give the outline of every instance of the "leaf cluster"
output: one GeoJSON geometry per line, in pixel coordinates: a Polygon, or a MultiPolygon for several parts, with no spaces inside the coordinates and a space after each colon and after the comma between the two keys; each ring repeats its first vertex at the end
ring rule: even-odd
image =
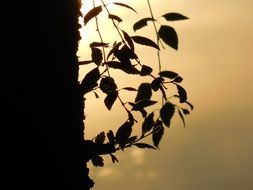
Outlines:
{"type": "MultiPolygon", "coordinates": [[[[157,30],[156,32],[158,40],[161,41],[162,41],[167,45],[176,50],[178,50],[178,36],[176,30],[171,25],[167,25],[161,24],[157,30]]],[[[174,21],[178,21],[187,19],[189,18],[179,13],[171,12],[164,14],[155,19],[151,13],[151,17],[147,17],[143,18],[136,22],[133,26],[134,31],[136,31],[148,25],[148,21],[149,23],[150,21],[156,24],[160,24],[159,21],[160,18],[164,18],[165,20],[170,22],[174,21]]]]}
{"type": "MultiPolygon", "coordinates": [[[[83,95],[93,92],[96,98],[100,98],[99,92],[104,96],[104,103],[109,112],[117,100],[120,103],[128,116],[121,126],[114,132],[110,130],[106,134],[104,131],[98,134],[93,140],[95,144],[110,144],[113,148],[113,152],[107,150],[106,154],[110,155],[113,163],[119,161],[113,153],[120,150],[134,146],[143,149],[145,148],[154,150],[159,149],[159,145],[166,129],[170,127],[172,118],[177,111],[185,127],[185,115],[188,115],[193,109],[193,105],[188,101],[187,92],[181,84],[183,79],[178,73],[169,70],[159,71],[159,73],[154,73],[153,68],[147,65],[142,63],[135,50],[135,45],[141,45],[161,51],[159,44],[144,36],[132,35],[120,28],[120,24],[124,20],[119,16],[111,13],[109,9],[110,4],[126,8],[136,13],[135,9],[126,4],[115,2],[106,4],[101,0],[101,5],[93,7],[83,18],[84,25],[87,25],[93,18],[96,22],[97,31],[101,40],[90,43],[90,60],[80,61],[78,65],[94,65],[94,68],[87,73],[80,83],[80,90],[83,95]],[[104,41],[99,27],[98,16],[104,9],[108,14],[108,19],[112,20],[112,25],[117,32],[121,40],[112,43],[104,41]],[[146,82],[139,84],[138,88],[130,87],[121,87],[120,89],[116,78],[111,75],[111,70],[118,70],[132,77],[136,76],[148,78],[146,82]],[[133,128],[139,121],[135,120],[136,113],[141,113],[143,120],[141,124],[142,129],[139,135],[133,134],[133,128]],[[157,109],[147,111],[159,102],[153,98],[153,93],[160,93],[162,98],[162,105],[157,109]],[[125,91],[135,94],[135,99],[131,101],[124,101],[121,95],[121,91],[125,91]],[[168,84],[173,86],[177,89],[173,94],[168,97],[168,84]],[[152,144],[147,143],[143,140],[150,136],[152,139],[152,144]],[[175,99],[179,103],[173,103],[175,99]]],[[[162,40],[166,44],[174,49],[178,50],[178,39],[177,34],[174,28],[168,25],[161,25],[157,32],[158,40],[162,40]]],[[[174,21],[183,20],[188,18],[178,13],[167,13],[155,20],[153,16],[144,18],[136,22],[133,26],[134,31],[138,30],[146,26],[149,21],[156,22],[162,17],[168,21],[174,21]]],[[[94,166],[104,166],[102,155],[96,154],[91,159],[94,166]]]]}

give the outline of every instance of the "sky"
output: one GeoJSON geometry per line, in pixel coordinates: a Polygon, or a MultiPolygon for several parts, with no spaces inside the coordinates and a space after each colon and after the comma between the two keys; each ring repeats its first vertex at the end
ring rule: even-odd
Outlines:
{"type": "MultiPolygon", "coordinates": [[[[133,148],[114,154],[119,158],[119,163],[112,164],[109,158],[105,156],[105,167],[95,167],[89,163],[91,177],[95,182],[95,190],[110,190],[114,189],[129,190],[203,190],[249,190],[253,189],[253,130],[252,126],[253,120],[253,74],[253,1],[249,0],[190,0],[150,0],[155,17],[168,12],[177,12],[191,18],[187,20],[170,23],[176,30],[179,38],[179,47],[178,51],[168,48],[161,54],[162,68],[176,71],[184,78],[182,85],[187,89],[188,99],[194,106],[193,112],[185,118],[187,126],[184,128],[181,120],[177,117],[173,118],[171,127],[166,129],[164,137],[161,142],[159,150],[142,150],[133,148]]],[[[125,118],[121,108],[118,103],[108,112],[103,103],[103,98],[95,99],[94,94],[86,96],[86,138],[92,138],[101,131],[106,131],[110,129],[116,129],[125,118]]],[[[111,10],[117,12],[126,23],[121,26],[133,35],[143,35],[154,39],[152,24],[136,32],[132,31],[132,24],[141,18],[149,16],[147,2],[143,0],[138,1],[130,0],[118,0],[118,2],[126,3],[134,7],[138,14],[128,9],[121,7],[116,8],[112,6],[111,10]]],[[[82,40],[81,40],[78,54],[81,61],[91,58],[88,47],[89,41],[98,38],[94,32],[95,26],[92,21],[81,29],[82,40]]],[[[139,47],[138,51],[143,54],[142,61],[146,64],[156,64],[156,51],[148,47],[139,47]]],[[[105,39],[111,40],[114,36],[109,25],[104,24],[105,39]]],[[[135,86],[135,81],[125,77],[121,74],[114,74],[122,79],[122,84],[126,82],[135,86]]],[[[82,78],[87,70],[92,68],[88,66],[80,66],[80,78],[82,78]]]]}

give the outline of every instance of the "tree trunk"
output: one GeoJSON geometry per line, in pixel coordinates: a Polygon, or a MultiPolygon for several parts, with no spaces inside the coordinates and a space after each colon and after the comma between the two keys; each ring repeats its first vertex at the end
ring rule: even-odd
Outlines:
{"type": "Polygon", "coordinates": [[[60,190],[64,189],[73,190],[87,190],[93,186],[93,182],[88,176],[88,169],[86,165],[88,150],[83,147],[84,141],[83,137],[84,129],[83,118],[84,100],[79,92],[77,55],[78,41],[80,40],[78,19],[81,3],[77,0],[49,0],[37,1],[28,0],[15,2],[2,3],[2,11],[10,11],[2,17],[5,21],[1,28],[3,32],[1,74],[1,86],[0,105],[2,137],[3,137],[2,162],[4,168],[2,178],[4,189],[24,189],[28,190],[51,189],[60,190]]]}

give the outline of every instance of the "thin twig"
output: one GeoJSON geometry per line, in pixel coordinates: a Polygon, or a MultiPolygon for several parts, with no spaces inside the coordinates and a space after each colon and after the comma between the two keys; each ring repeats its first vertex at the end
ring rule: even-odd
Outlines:
{"type": "MultiPolygon", "coordinates": [[[[149,0],[147,0],[148,5],[149,9],[153,24],[157,38],[157,44],[160,49],[160,42],[157,28],[155,23],[155,19],[152,11],[151,5],[149,0]]],[[[159,67],[159,72],[161,72],[161,61],[160,54],[160,50],[157,50],[158,61],[159,67]]]]}
{"type": "MultiPolygon", "coordinates": [[[[97,16],[95,17],[96,25],[96,30],[98,33],[101,43],[104,43],[102,35],[100,29],[99,30],[99,25],[97,16]]],[[[108,61],[107,60],[105,53],[105,49],[103,45],[102,47],[103,57],[104,62],[108,61]]],[[[110,73],[108,67],[107,70],[108,76],[110,76],[110,73]]],[[[93,7],[95,7],[95,0],[93,0],[93,7]]],[[[106,66],[107,68],[107,65],[106,66]]]]}

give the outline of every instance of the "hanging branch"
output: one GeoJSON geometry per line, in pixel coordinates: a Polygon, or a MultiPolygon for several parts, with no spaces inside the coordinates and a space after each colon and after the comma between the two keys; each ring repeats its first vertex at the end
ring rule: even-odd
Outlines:
{"type": "MultiPolygon", "coordinates": [[[[95,63],[97,67],[88,72],[82,81],[80,87],[84,95],[93,91],[98,99],[99,97],[95,91],[100,90],[105,96],[104,103],[109,112],[117,100],[126,112],[128,117],[118,128],[116,132],[109,130],[107,133],[103,131],[87,143],[96,151],[90,157],[94,166],[104,167],[102,155],[106,154],[110,155],[113,163],[119,162],[114,153],[135,146],[142,149],[145,148],[157,150],[164,134],[165,130],[171,126],[171,121],[176,112],[179,114],[185,128],[185,116],[189,114],[193,109],[193,105],[189,103],[187,93],[181,84],[183,79],[177,72],[166,70],[162,71],[162,63],[160,55],[160,45],[165,49],[161,42],[176,50],[178,49],[178,37],[174,28],[168,25],[163,25],[159,23],[161,27],[157,28],[158,19],[163,18],[168,22],[189,19],[178,13],[166,13],[155,19],[153,13],[149,0],[147,0],[150,16],[137,21],[133,26],[134,31],[138,30],[146,26],[150,20],[152,21],[156,36],[156,42],[144,36],[131,36],[125,31],[119,28],[119,23],[124,21],[117,15],[111,14],[108,5],[105,4],[103,0],[100,1],[102,5],[95,7],[95,1],[93,0],[93,9],[88,12],[84,17],[84,24],[87,24],[90,20],[95,19],[96,23],[96,30],[99,34],[100,42],[94,42],[90,44],[92,50],[91,61],[81,61],[79,66],[95,63]],[[112,21],[113,27],[117,32],[121,40],[120,42],[114,42],[112,46],[104,42],[102,34],[97,16],[104,10],[108,13],[108,18],[112,21]],[[109,69],[116,69],[131,77],[139,76],[144,77],[149,76],[146,81],[139,84],[138,89],[131,87],[118,88],[115,78],[109,74],[109,69]],[[142,63],[135,51],[135,45],[140,45],[157,50],[157,54],[159,69],[158,73],[154,74],[153,68],[142,63]],[[141,113],[143,121],[141,126],[142,128],[140,136],[133,134],[133,127],[138,122],[135,118],[135,113],[141,113]],[[147,110],[159,102],[152,98],[154,93],[160,93],[162,98],[162,104],[160,108],[149,112],[147,110]],[[136,93],[134,101],[124,102],[120,94],[122,90],[131,93],[136,93]],[[176,88],[176,92],[168,97],[167,85],[174,85],[176,88]],[[152,137],[152,145],[144,142],[148,137],[152,137]],[[104,66],[107,68],[101,73],[98,68],[104,66]],[[134,59],[138,64],[132,64],[134,59]],[[173,99],[179,102],[173,104],[173,99]],[[109,50],[107,56],[105,50],[109,50]],[[107,71],[107,75],[103,74],[107,71]]],[[[117,2],[113,2],[109,4],[123,7],[136,12],[130,5],[117,2]]]]}

